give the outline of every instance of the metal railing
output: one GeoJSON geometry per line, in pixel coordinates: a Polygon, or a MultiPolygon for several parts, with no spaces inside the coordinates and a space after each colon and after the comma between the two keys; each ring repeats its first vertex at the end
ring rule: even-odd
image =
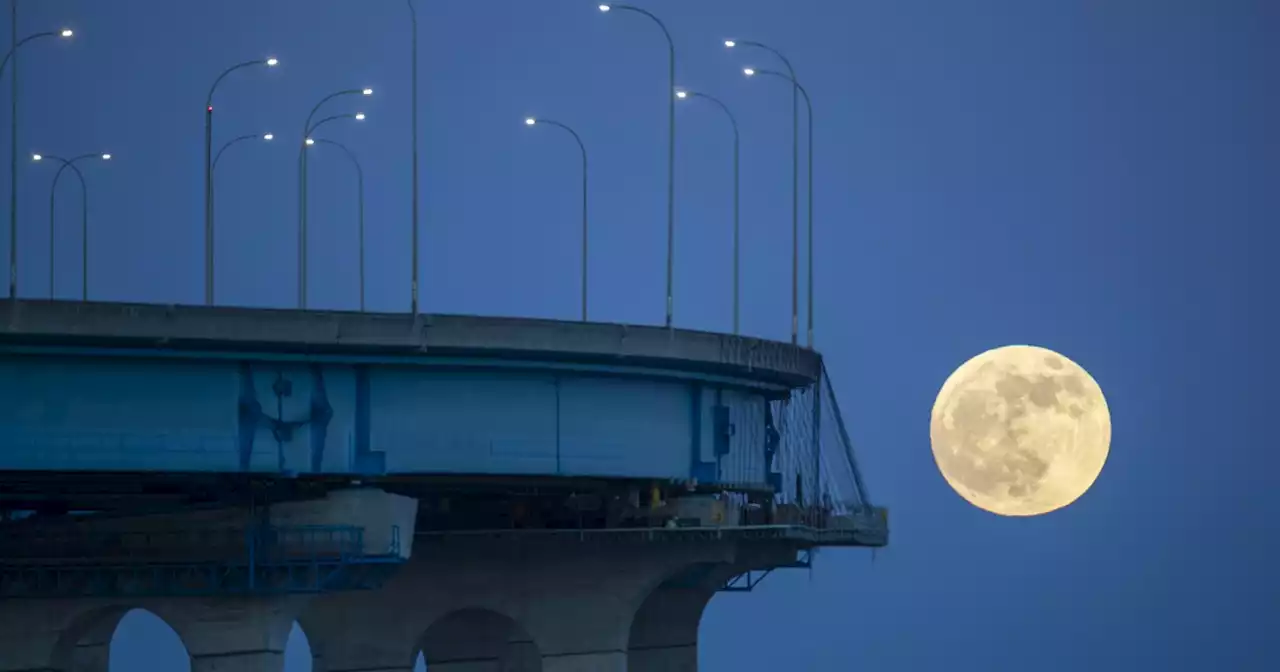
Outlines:
{"type": "MultiPolygon", "coordinates": [[[[190,561],[209,562],[232,562],[252,557],[258,562],[275,562],[321,558],[352,559],[366,556],[365,531],[363,527],[336,525],[209,527],[147,531],[125,530],[80,530],[72,529],[19,531],[11,530],[0,539],[0,562],[61,560],[102,564],[141,562],[145,563],[190,561]]],[[[399,550],[398,528],[393,528],[387,555],[397,554],[399,550]]]]}
{"type": "MultiPolygon", "coordinates": [[[[747,524],[790,525],[822,530],[858,532],[873,545],[887,542],[887,511],[871,503],[829,375],[824,366],[816,384],[793,391],[787,399],[763,403],[758,410],[748,409],[738,412],[748,421],[734,425],[758,429],[757,434],[742,438],[750,446],[764,445],[764,465],[738,463],[734,465],[745,481],[765,479],[773,493],[773,510],[764,511],[749,503],[750,496],[740,493],[728,495],[747,524]]],[[[760,451],[746,450],[746,455],[759,455],[760,451]]]]}

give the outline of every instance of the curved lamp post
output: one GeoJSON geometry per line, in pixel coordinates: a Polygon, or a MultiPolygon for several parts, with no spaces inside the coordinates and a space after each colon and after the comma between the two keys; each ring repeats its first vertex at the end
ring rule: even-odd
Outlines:
{"type": "Polygon", "coordinates": [[[327,102],[338,97],[350,95],[359,95],[370,96],[374,91],[370,88],[337,91],[322,98],[311,110],[305,122],[299,153],[299,198],[298,279],[298,303],[300,309],[306,309],[307,263],[307,155],[305,150],[312,132],[323,124],[336,119],[348,118],[363,120],[364,114],[334,115],[313,123],[316,112],[327,102]]]}
{"type": "MultiPolygon", "coordinates": [[[[18,98],[19,92],[16,62],[15,71],[11,80],[11,175],[10,206],[9,287],[10,298],[17,300],[17,236],[16,225],[17,203],[17,139],[18,117],[18,98]]],[[[17,18],[16,1],[11,3],[11,25],[13,46],[0,62],[0,78],[11,59],[15,57],[18,48],[31,41],[46,37],[59,37],[65,39],[72,38],[74,31],[65,28],[57,31],[46,31],[33,34],[19,40],[16,32],[17,18]]]]}
{"type": "Polygon", "coordinates": [[[582,205],[581,209],[582,219],[581,279],[581,321],[587,321],[588,311],[588,219],[588,170],[587,153],[580,137],[570,126],[557,121],[530,117],[525,119],[525,125],[532,126],[539,124],[546,124],[560,128],[568,132],[573,137],[580,149],[582,161],[582,205]]]}
{"type": "Polygon", "coordinates": [[[359,312],[365,312],[365,219],[363,171],[356,155],[344,145],[333,140],[308,138],[305,146],[312,146],[316,144],[324,144],[336,147],[343,151],[355,167],[357,178],[358,204],[358,213],[359,295],[359,312]]]}
{"type": "Polygon", "coordinates": [[[412,175],[411,293],[411,313],[415,318],[418,314],[419,302],[419,166],[418,153],[418,92],[417,88],[418,76],[417,72],[418,56],[418,33],[416,12],[412,0],[407,0],[410,16],[410,23],[412,31],[411,48],[411,77],[412,175]]]}
{"type": "Polygon", "coordinates": [[[274,140],[274,135],[269,132],[264,134],[252,134],[239,136],[225,143],[214,156],[212,161],[211,168],[215,169],[223,153],[232,146],[241,142],[249,140],[260,139],[268,142],[274,140]]]}
{"type": "Polygon", "coordinates": [[[211,158],[212,147],[213,97],[218,86],[230,73],[247,67],[258,66],[275,67],[279,61],[273,57],[264,59],[257,59],[239,63],[224,70],[214,81],[209,90],[206,101],[204,148],[205,209],[205,305],[212,305],[214,300],[214,236],[213,193],[213,164],[215,159],[211,158]]]}
{"type": "MultiPolygon", "coordinates": [[[[796,344],[798,339],[798,213],[798,127],[799,123],[798,110],[799,88],[798,84],[792,84],[793,114],[793,175],[793,222],[792,301],[791,343],[796,344]]],[[[725,48],[747,47],[766,51],[777,57],[784,65],[791,81],[797,81],[795,72],[789,60],[778,50],[759,42],[747,40],[724,40],[725,48]]]]}
{"type": "Polygon", "coordinates": [[[32,154],[32,160],[38,162],[50,159],[61,164],[52,181],[49,202],[49,298],[54,299],[55,267],[55,199],[58,182],[64,170],[69,169],[76,174],[81,186],[82,197],[82,301],[87,301],[88,271],[87,189],[83,174],[75,164],[78,162],[90,159],[110,160],[113,156],[107,152],[99,154],[84,154],[69,159],[47,154],[32,154]]]}
{"type": "Polygon", "coordinates": [[[807,111],[808,142],[807,159],[808,163],[807,170],[807,240],[807,346],[812,350],[813,344],[813,180],[812,176],[813,158],[813,132],[812,123],[813,113],[810,98],[805,88],[789,75],[777,71],[749,68],[743,68],[743,73],[748,77],[759,75],[773,76],[789,81],[804,99],[807,111]]]}
{"type": "Polygon", "coordinates": [[[674,99],[670,93],[676,88],[675,79],[675,66],[676,60],[674,44],[670,34],[664,23],[654,15],[646,10],[625,4],[599,4],[599,10],[605,13],[614,10],[635,12],[649,18],[659,26],[669,46],[668,69],[669,78],[668,93],[668,177],[667,222],[666,305],[666,326],[671,328],[673,316],[673,267],[674,245],[674,166],[675,124],[674,99]]]}
{"type": "Polygon", "coordinates": [[[739,174],[740,140],[739,131],[736,119],[727,105],[714,96],[694,91],[679,90],[674,93],[678,99],[700,98],[708,101],[719,107],[725,114],[730,122],[733,133],[733,263],[732,279],[733,293],[733,332],[736,336],[739,332],[739,297],[740,293],[739,272],[740,251],[739,238],[739,174]]]}
{"type": "Polygon", "coordinates": [[[274,135],[270,133],[242,135],[225,142],[212,159],[206,177],[206,253],[206,304],[211,305],[213,300],[214,292],[214,260],[213,256],[214,242],[213,236],[215,217],[214,177],[217,165],[224,152],[234,145],[249,140],[260,139],[266,141],[273,141],[274,135]]]}

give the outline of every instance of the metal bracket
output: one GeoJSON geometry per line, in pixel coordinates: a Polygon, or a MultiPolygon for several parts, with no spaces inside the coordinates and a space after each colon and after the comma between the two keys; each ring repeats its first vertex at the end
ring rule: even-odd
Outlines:
{"type": "MultiPolygon", "coordinates": [[[[319,364],[313,364],[310,369],[313,380],[312,396],[307,417],[290,420],[282,419],[283,399],[293,395],[293,382],[278,371],[271,388],[277,399],[277,415],[273,416],[265,412],[257,398],[252,367],[248,362],[242,362],[240,368],[240,397],[238,401],[239,429],[239,459],[241,471],[250,471],[256,431],[264,425],[270,428],[273,438],[280,444],[292,441],[295,430],[308,425],[312,425],[311,442],[310,469],[315,473],[321,470],[328,425],[334,414],[325,389],[323,370],[319,364]]],[[[285,472],[284,457],[282,452],[278,458],[278,471],[285,472]]]]}

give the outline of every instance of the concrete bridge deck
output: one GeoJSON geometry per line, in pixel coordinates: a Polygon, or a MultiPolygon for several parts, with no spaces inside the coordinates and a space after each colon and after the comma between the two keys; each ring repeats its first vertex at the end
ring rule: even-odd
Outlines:
{"type": "Polygon", "coordinates": [[[238,352],[268,352],[301,355],[364,355],[429,356],[651,367],[671,371],[727,375],[792,388],[812,384],[821,372],[821,357],[816,352],[790,344],[750,337],[661,327],[525,318],[422,314],[374,313],[34,300],[0,301],[0,344],[11,346],[93,346],[173,351],[238,352]]]}

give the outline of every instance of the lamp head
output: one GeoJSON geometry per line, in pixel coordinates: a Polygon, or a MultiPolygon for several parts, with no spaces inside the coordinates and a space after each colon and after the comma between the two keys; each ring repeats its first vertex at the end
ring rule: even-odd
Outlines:
{"type": "Polygon", "coordinates": [[[373,94],[373,89],[371,88],[365,88],[361,91],[362,95],[369,96],[373,94]]]}
{"type": "Polygon", "coordinates": [[[32,160],[35,161],[41,161],[44,157],[40,154],[36,153],[32,155],[32,160]]]}
{"type": "Polygon", "coordinates": [[[278,59],[274,57],[270,57],[265,60],[265,64],[270,67],[274,67],[274,66],[278,65],[278,59]]]}
{"type": "Polygon", "coordinates": [[[724,42],[724,46],[728,48],[732,48],[736,46],[736,42],[733,40],[725,40],[724,42]]]}
{"type": "Polygon", "coordinates": [[[112,156],[110,153],[104,153],[100,156],[102,160],[111,160],[112,156]]]}
{"type": "Polygon", "coordinates": [[[688,97],[688,92],[684,90],[675,90],[675,96],[680,99],[684,99],[688,97]]]}
{"type": "Polygon", "coordinates": [[[274,136],[272,133],[266,133],[261,137],[265,141],[269,141],[273,140],[274,136]]]}
{"type": "Polygon", "coordinates": [[[743,69],[744,75],[749,77],[753,76],[757,74],[755,69],[748,67],[743,69]]]}
{"type": "Polygon", "coordinates": [[[74,34],[73,30],[69,29],[62,29],[59,34],[61,38],[71,38],[74,34]]]}
{"type": "Polygon", "coordinates": [[[358,121],[362,121],[366,118],[364,113],[357,113],[354,115],[354,119],[358,121]]]}
{"type": "Polygon", "coordinates": [[[524,123],[529,126],[535,125],[536,123],[536,119],[532,117],[530,117],[525,119],[524,123]]]}
{"type": "Polygon", "coordinates": [[[307,138],[304,143],[309,146],[314,145],[315,141],[311,138],[307,138]]]}
{"type": "Polygon", "coordinates": [[[602,12],[606,12],[610,11],[611,7],[609,4],[599,4],[598,9],[602,12]]]}

